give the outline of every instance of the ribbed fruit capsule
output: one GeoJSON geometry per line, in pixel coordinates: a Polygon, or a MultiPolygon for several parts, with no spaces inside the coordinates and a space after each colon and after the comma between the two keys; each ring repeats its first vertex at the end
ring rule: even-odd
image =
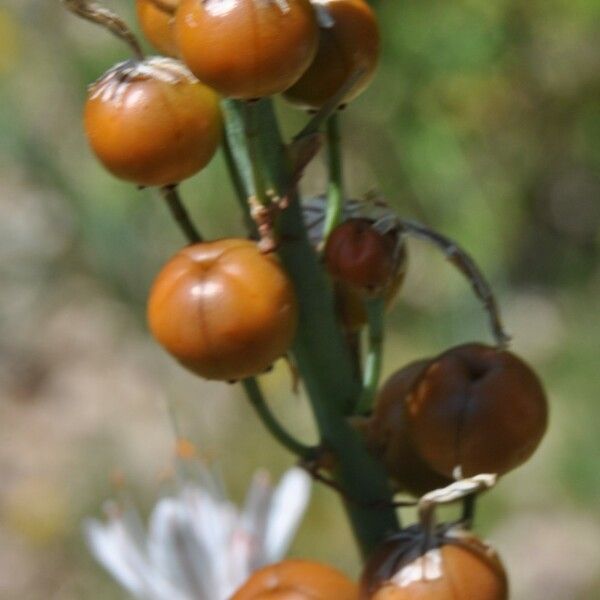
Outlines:
{"type": "Polygon", "coordinates": [[[405,445],[421,465],[443,477],[449,478],[458,473],[467,476],[483,472],[502,475],[526,461],[539,445],[547,426],[547,400],[541,382],[529,366],[511,352],[481,344],[471,343],[452,348],[434,358],[414,363],[392,375],[381,389],[369,425],[365,428],[368,445],[375,448],[391,475],[402,483],[407,473],[405,445]]]}
{"type": "Polygon", "coordinates": [[[254,99],[282,92],[295,83],[309,66],[317,50],[318,30],[315,14],[309,0],[182,0],[175,19],[176,39],[182,58],[198,78],[215,89],[223,96],[241,99],[254,99]]]}
{"type": "Polygon", "coordinates": [[[84,122],[88,140],[95,154],[105,167],[117,177],[144,186],[164,186],[177,183],[195,174],[209,162],[220,143],[222,122],[218,99],[215,92],[198,81],[181,62],[170,58],[155,57],[140,61],[128,61],[117,65],[91,86],[85,106],[84,122]]]}
{"type": "Polygon", "coordinates": [[[185,367],[207,379],[226,380],[237,380],[264,372],[277,359],[287,352],[295,335],[298,315],[297,303],[292,283],[274,255],[262,254],[255,243],[242,239],[225,239],[212,242],[194,244],[183,249],[164,266],[152,286],[148,304],[148,319],[151,331],[160,344],[185,367]]]}
{"type": "Polygon", "coordinates": [[[294,104],[307,109],[318,109],[334,96],[351,77],[360,69],[361,73],[340,103],[345,104],[354,99],[367,88],[373,78],[377,65],[380,52],[380,42],[379,29],[374,12],[365,0],[314,0],[315,7],[322,14],[318,48],[316,56],[308,69],[296,83],[284,93],[284,97],[294,104]]]}
{"type": "Polygon", "coordinates": [[[295,559],[283,561],[279,563],[267,566],[255,572],[248,580],[233,596],[230,600],[358,600],[358,589],[357,585],[340,572],[332,567],[313,561],[295,559]]]}

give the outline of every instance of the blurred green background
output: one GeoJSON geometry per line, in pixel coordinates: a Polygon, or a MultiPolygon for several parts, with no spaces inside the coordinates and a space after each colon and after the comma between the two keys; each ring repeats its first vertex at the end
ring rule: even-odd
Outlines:
{"type": "MultiPolygon", "coordinates": [[[[510,572],[514,600],[589,600],[600,597],[600,436],[599,371],[600,305],[600,102],[600,4],[592,0],[381,0],[378,4],[384,42],[383,60],[374,84],[343,116],[348,191],[356,197],[376,188],[404,215],[421,219],[460,241],[478,260],[494,284],[517,351],[541,372],[551,399],[551,428],[538,453],[527,465],[507,477],[480,503],[479,530],[499,548],[510,572]]],[[[82,517],[99,514],[102,501],[112,495],[111,475],[118,468],[137,503],[147,512],[159,496],[172,465],[172,440],[165,407],[167,397],[174,402],[186,433],[204,455],[218,459],[234,498],[241,499],[255,466],[267,466],[276,476],[292,462],[266,435],[236,387],[203,382],[177,367],[150,339],[144,323],[145,298],[154,274],[183,241],[157,196],[113,179],[93,159],[82,134],[81,113],[87,85],[128,52],[116,39],[66,13],[56,0],[2,0],[0,16],[0,598],[10,600],[121,598],[122,591],[89,556],[79,531],[82,517]]],[[[464,281],[435,253],[418,242],[411,245],[408,281],[391,316],[384,368],[387,374],[409,361],[468,340],[489,340],[485,319],[464,281]]],[[[293,555],[320,558],[356,575],[357,560],[337,498],[327,489],[315,489],[311,507],[293,549],[293,555]]],[[[242,224],[220,155],[204,172],[183,185],[183,195],[206,237],[242,233],[242,224]]],[[[300,437],[315,439],[305,400],[291,395],[288,371],[280,366],[262,379],[277,413],[300,437]]],[[[323,162],[318,158],[302,185],[306,194],[324,190],[323,162]]],[[[287,132],[294,132],[306,118],[283,104],[278,106],[287,132]]],[[[133,20],[133,2],[113,0],[109,5],[133,20]]]]}

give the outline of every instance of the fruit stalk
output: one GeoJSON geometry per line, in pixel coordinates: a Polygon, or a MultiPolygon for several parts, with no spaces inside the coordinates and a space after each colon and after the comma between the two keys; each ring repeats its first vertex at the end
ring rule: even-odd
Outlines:
{"type": "Polygon", "coordinates": [[[172,185],[160,187],[160,193],[166,202],[172,216],[180,228],[187,240],[192,244],[202,241],[201,234],[193,223],[182,201],[178,192],[177,186],[172,185]]]}
{"type": "Polygon", "coordinates": [[[341,222],[344,195],[343,184],[343,172],[341,150],[341,140],[338,114],[334,114],[329,117],[326,125],[327,135],[327,154],[329,175],[329,179],[327,196],[328,198],[323,237],[325,243],[330,233],[341,222]]]}
{"type": "Polygon", "coordinates": [[[252,377],[243,380],[242,385],[248,399],[262,422],[271,434],[281,445],[301,459],[305,460],[309,460],[313,453],[313,449],[299,442],[286,431],[274,417],[266,403],[259,385],[256,379],[252,377]]]}
{"type": "Polygon", "coordinates": [[[363,382],[364,388],[356,413],[361,414],[368,413],[372,408],[378,388],[381,373],[383,353],[385,298],[375,298],[367,301],[368,329],[368,349],[365,364],[363,382]]]}

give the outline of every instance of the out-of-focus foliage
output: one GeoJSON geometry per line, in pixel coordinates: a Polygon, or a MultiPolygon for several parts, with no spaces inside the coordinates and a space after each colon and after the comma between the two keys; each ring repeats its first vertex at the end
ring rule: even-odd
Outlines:
{"type": "MultiPolygon", "coordinates": [[[[383,62],[373,86],[343,114],[348,193],[356,196],[379,189],[401,213],[426,221],[460,241],[479,260],[496,287],[516,349],[541,372],[551,395],[551,430],[537,455],[481,502],[480,527],[503,551],[511,575],[515,599],[586,600],[600,595],[597,499],[600,495],[598,375],[600,270],[600,101],[600,5],[592,0],[381,0],[377,2],[384,38],[383,62]]],[[[145,297],[154,274],[183,241],[157,196],[114,180],[95,162],[85,144],[80,120],[85,87],[128,52],[112,37],[64,12],[57,1],[5,0],[0,8],[0,539],[0,597],[10,600],[118,598],[120,591],[87,555],[79,531],[80,517],[97,512],[103,498],[114,494],[108,476],[116,466],[126,472],[127,489],[147,508],[159,494],[170,464],[171,440],[164,399],[174,400],[186,434],[210,457],[217,457],[234,493],[240,493],[257,463],[279,471],[291,461],[265,434],[236,388],[203,382],[182,371],[149,339],[144,322],[145,297]]],[[[406,362],[457,342],[488,338],[483,317],[463,281],[434,253],[418,243],[411,245],[408,283],[391,317],[385,365],[387,374],[406,362]]],[[[357,563],[340,505],[331,491],[318,489],[293,553],[328,560],[352,573],[357,563]]],[[[201,229],[209,238],[244,231],[220,157],[204,172],[182,186],[182,193],[201,229]]],[[[280,366],[263,380],[277,413],[306,439],[315,439],[304,400],[292,396],[288,372],[280,366]]],[[[322,191],[325,177],[319,160],[302,184],[306,193],[322,191]]],[[[286,132],[293,132],[306,117],[281,103],[286,132]]],[[[133,19],[133,2],[114,0],[109,5],[133,19]]]]}

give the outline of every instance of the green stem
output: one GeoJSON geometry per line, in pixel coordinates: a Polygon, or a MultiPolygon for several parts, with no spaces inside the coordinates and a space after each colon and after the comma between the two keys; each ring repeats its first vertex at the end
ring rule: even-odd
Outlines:
{"type": "Polygon", "coordinates": [[[252,405],[260,419],[271,434],[286,448],[291,452],[300,458],[306,460],[312,457],[314,453],[313,448],[299,442],[284,429],[271,412],[266,402],[259,385],[255,378],[247,378],[241,382],[248,399],[252,405]]]}
{"type": "Polygon", "coordinates": [[[462,273],[469,282],[476,296],[480,299],[488,316],[492,333],[499,348],[505,348],[511,340],[510,336],[505,332],[497,302],[490,285],[475,261],[464,249],[451,239],[434,230],[429,227],[411,220],[399,219],[403,232],[428,242],[432,244],[443,252],[450,263],[462,273]]]}
{"type": "MultiPolygon", "coordinates": [[[[392,494],[384,468],[367,451],[360,436],[348,423],[347,418],[352,412],[361,394],[362,384],[355,374],[351,356],[335,316],[331,286],[307,237],[297,192],[291,183],[291,169],[271,101],[266,99],[256,103],[260,146],[266,176],[274,183],[277,194],[289,197],[290,204],[280,217],[281,241],[279,255],[294,284],[300,308],[298,333],[293,345],[293,353],[311,403],[323,445],[335,455],[337,466],[334,476],[350,500],[345,505],[356,539],[365,558],[390,534],[398,530],[399,524],[391,502],[392,494]]],[[[238,103],[229,101],[229,109],[234,113],[240,110],[238,103]]],[[[232,145],[239,142],[239,136],[230,137],[232,145]]],[[[236,127],[227,126],[228,135],[235,132],[236,127]]],[[[253,184],[249,179],[243,178],[247,188],[253,184]]],[[[244,152],[237,151],[233,156],[243,156],[244,152]]]]}
{"type": "Polygon", "coordinates": [[[333,114],[327,121],[327,156],[329,176],[327,199],[327,204],[323,236],[325,242],[332,230],[341,222],[342,216],[344,196],[343,183],[343,171],[341,151],[339,123],[339,118],[337,114],[333,114]]]}
{"type": "Polygon", "coordinates": [[[250,237],[257,240],[259,236],[256,225],[251,216],[247,200],[244,184],[238,168],[239,166],[234,157],[229,137],[225,135],[223,139],[222,148],[224,157],[228,172],[234,188],[238,202],[242,210],[245,226],[250,237]]]}
{"type": "Polygon", "coordinates": [[[473,528],[474,524],[476,509],[476,505],[477,497],[474,493],[473,495],[467,496],[463,501],[463,505],[461,518],[461,522],[466,528],[471,529],[473,528]]]}
{"type": "Polygon", "coordinates": [[[224,147],[226,151],[226,159],[230,158],[233,166],[232,170],[236,175],[233,181],[236,187],[236,191],[240,192],[246,211],[248,211],[247,202],[248,197],[257,196],[257,192],[252,164],[249,153],[246,134],[246,128],[243,110],[243,102],[235,100],[222,100],[221,106],[225,121],[226,141],[224,147]]]}
{"type": "Polygon", "coordinates": [[[181,199],[176,185],[165,186],[160,188],[160,193],[165,200],[168,206],[172,216],[184,234],[188,241],[192,244],[197,243],[202,241],[202,237],[200,233],[193,223],[181,199]]]}
{"type": "Polygon", "coordinates": [[[257,102],[246,102],[234,100],[224,100],[222,106],[225,117],[225,127],[227,140],[225,144],[226,158],[229,162],[229,169],[233,176],[240,202],[243,206],[245,220],[249,224],[248,229],[259,240],[259,246],[263,252],[272,252],[276,245],[272,214],[269,209],[273,195],[274,187],[268,177],[269,173],[263,163],[263,154],[260,147],[259,125],[259,116],[257,112],[257,102]]]}
{"type": "Polygon", "coordinates": [[[381,298],[367,300],[366,306],[368,318],[368,343],[363,380],[363,392],[359,403],[357,407],[357,413],[361,414],[365,414],[371,411],[378,387],[381,373],[383,351],[385,300],[381,298]]]}
{"type": "Polygon", "coordinates": [[[347,94],[364,73],[364,68],[359,68],[353,72],[335,94],[317,111],[303,128],[294,136],[293,141],[299,140],[304,137],[312,135],[320,131],[322,124],[326,122],[330,117],[335,115],[347,94]]]}
{"type": "Polygon", "coordinates": [[[259,126],[257,110],[258,110],[258,101],[242,102],[243,111],[244,129],[252,177],[254,181],[255,197],[264,207],[270,203],[266,193],[265,174],[266,171],[262,162],[262,154],[259,148],[259,126]]]}

